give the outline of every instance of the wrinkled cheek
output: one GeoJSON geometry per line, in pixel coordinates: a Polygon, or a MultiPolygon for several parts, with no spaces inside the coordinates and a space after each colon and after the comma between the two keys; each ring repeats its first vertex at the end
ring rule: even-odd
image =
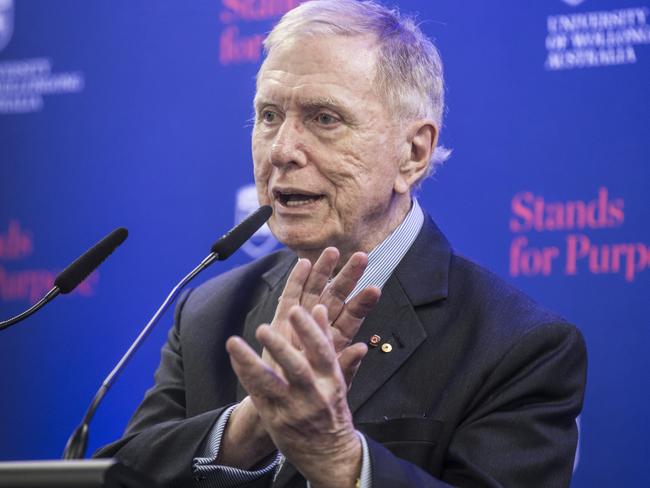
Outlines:
{"type": "Polygon", "coordinates": [[[271,203],[270,198],[268,192],[268,186],[265,182],[261,182],[256,179],[256,187],[258,200],[260,205],[266,205],[271,203]]]}
{"type": "Polygon", "coordinates": [[[270,165],[271,164],[267,163],[268,159],[268,151],[265,150],[265,148],[255,136],[251,141],[252,151],[252,157],[254,168],[254,174],[256,179],[266,177],[268,178],[268,174],[270,170],[270,165]]]}
{"type": "Polygon", "coordinates": [[[334,206],[340,211],[347,212],[353,209],[358,203],[358,199],[366,193],[368,186],[368,176],[362,173],[346,172],[342,172],[332,176],[330,180],[336,189],[336,195],[334,199],[334,206]]]}
{"type": "Polygon", "coordinates": [[[254,163],[254,177],[258,195],[258,198],[261,204],[264,204],[269,202],[268,188],[270,175],[270,165],[261,163],[262,164],[254,163]]]}

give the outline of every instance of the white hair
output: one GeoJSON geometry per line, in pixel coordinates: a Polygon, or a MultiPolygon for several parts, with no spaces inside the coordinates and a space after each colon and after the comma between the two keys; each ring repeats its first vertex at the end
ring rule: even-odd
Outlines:
{"type": "MultiPolygon", "coordinates": [[[[352,36],[361,35],[371,35],[376,38],[378,49],[374,87],[390,109],[404,121],[426,118],[433,119],[439,131],[442,125],[444,109],[444,82],[442,62],[438,50],[431,40],[422,32],[412,17],[404,16],[396,9],[390,9],[370,0],[365,1],[349,0],[312,0],[301,4],[284,15],[264,41],[264,49],[267,56],[277,45],[307,36],[330,35],[352,36]]],[[[436,168],[449,157],[451,151],[439,145],[435,150],[426,177],[434,173],[436,168]]]]}

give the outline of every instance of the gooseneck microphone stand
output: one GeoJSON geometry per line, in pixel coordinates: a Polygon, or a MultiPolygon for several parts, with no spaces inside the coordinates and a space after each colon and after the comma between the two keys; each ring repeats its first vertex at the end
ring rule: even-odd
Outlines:
{"type": "Polygon", "coordinates": [[[82,421],[73,432],[68,441],[64,450],[63,459],[81,459],[86,455],[89,426],[97,408],[121,371],[126,365],[153,329],[161,317],[177,297],[184,287],[197,275],[219,258],[216,252],[212,252],[175,286],[117,364],[105,379],[96,393],[82,421]]]}
{"type": "Polygon", "coordinates": [[[92,272],[125,241],[128,235],[128,231],[124,228],[117,228],[105,237],[56,276],[52,287],[43,298],[27,310],[7,320],[0,321],[0,331],[5,329],[25,319],[37,311],[61,293],[66,294],[72,291],[92,272]]]}
{"type": "Polygon", "coordinates": [[[216,260],[224,260],[232,254],[262,226],[271,217],[272,209],[268,206],[262,206],[214,243],[208,256],[175,286],[123,356],[101,385],[94,397],[83,419],[68,440],[63,455],[63,459],[81,459],[85,457],[90,423],[98,406],[118,376],[143,342],[158,322],[161,317],[182,290],[192,279],[216,260]]]}
{"type": "Polygon", "coordinates": [[[0,330],[3,330],[25,319],[40,309],[46,304],[56,297],[60,292],[59,286],[54,286],[48,293],[30,308],[15,316],[7,320],[0,322],[0,330]]]}

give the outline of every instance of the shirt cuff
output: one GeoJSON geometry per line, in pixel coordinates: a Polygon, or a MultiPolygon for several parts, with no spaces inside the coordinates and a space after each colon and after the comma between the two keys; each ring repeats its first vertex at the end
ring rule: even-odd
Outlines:
{"type": "Polygon", "coordinates": [[[194,481],[201,486],[208,486],[218,488],[234,488],[261,478],[274,471],[279,463],[280,456],[279,452],[272,458],[269,464],[257,470],[249,471],[228,466],[214,464],[218,455],[224,431],[230,416],[236,405],[233,405],[225,410],[220,416],[207,437],[200,456],[193,459],[192,469],[194,481]]]}
{"type": "Polygon", "coordinates": [[[364,435],[357,431],[357,433],[362,443],[362,448],[363,454],[361,471],[359,481],[359,488],[372,488],[372,474],[370,458],[368,446],[367,442],[364,435]]]}
{"type": "MultiPolygon", "coordinates": [[[[370,459],[368,446],[364,435],[357,431],[356,432],[362,444],[362,463],[360,475],[356,484],[356,488],[372,488],[372,475],[370,459]]],[[[307,480],[307,488],[311,488],[311,484],[307,480]]]]}

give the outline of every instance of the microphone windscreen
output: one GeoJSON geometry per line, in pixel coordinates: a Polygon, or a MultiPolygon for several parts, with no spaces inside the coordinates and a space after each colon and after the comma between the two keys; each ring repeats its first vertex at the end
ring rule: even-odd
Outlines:
{"type": "Polygon", "coordinates": [[[120,245],[124,242],[128,235],[128,231],[124,228],[118,228],[105,237],[61,272],[54,281],[54,285],[59,287],[61,293],[65,294],[71,292],[115,250],[120,245]]]}
{"type": "Polygon", "coordinates": [[[244,244],[270,217],[272,213],[272,208],[267,205],[259,208],[220,238],[212,246],[211,251],[217,254],[219,260],[225,260],[244,244]]]}

